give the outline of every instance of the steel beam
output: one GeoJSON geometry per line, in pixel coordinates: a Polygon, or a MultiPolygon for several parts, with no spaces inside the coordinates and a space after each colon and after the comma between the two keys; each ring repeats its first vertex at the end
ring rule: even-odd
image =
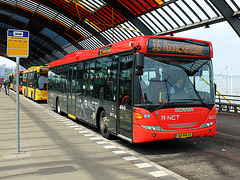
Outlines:
{"type": "Polygon", "coordinates": [[[224,17],[222,16],[218,16],[220,17],[213,18],[209,20],[206,20],[192,24],[191,24],[184,26],[178,27],[170,30],[164,31],[153,35],[161,36],[168,35],[176,33],[184,32],[185,31],[194,29],[202,27],[205,27],[206,25],[210,25],[226,21],[224,17]]]}
{"type": "MultiPolygon", "coordinates": [[[[53,9],[59,13],[60,13],[72,20],[78,24],[83,28],[85,29],[93,35],[95,36],[97,35],[99,40],[105,45],[109,44],[109,41],[100,34],[90,26],[86,23],[79,20],[79,18],[78,18],[71,13],[62,8],[54,3],[50,2],[52,1],[46,0],[38,0],[38,3],[44,4],[46,6],[53,9]]],[[[77,45],[78,44],[71,43],[74,45],[76,45],[76,48],[80,49],[82,48],[77,45]]],[[[56,33],[58,33],[57,31],[56,33]]]]}
{"type": "Polygon", "coordinates": [[[224,0],[210,0],[212,3],[224,17],[227,21],[237,34],[240,38],[240,21],[238,16],[234,16],[234,12],[227,2],[224,0]]]}
{"type": "Polygon", "coordinates": [[[145,35],[151,35],[152,33],[150,29],[144,24],[135,16],[124,6],[120,3],[118,1],[104,0],[104,1],[120,13],[125,17],[126,17],[128,21],[129,21],[133,24],[145,35]]]}

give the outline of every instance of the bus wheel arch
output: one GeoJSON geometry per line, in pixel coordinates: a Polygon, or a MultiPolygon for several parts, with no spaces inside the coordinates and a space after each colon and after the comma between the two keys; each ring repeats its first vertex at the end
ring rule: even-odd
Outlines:
{"type": "Polygon", "coordinates": [[[107,115],[106,111],[102,108],[99,108],[97,114],[97,125],[99,129],[102,136],[108,139],[110,138],[109,126],[108,124],[107,115]]]}

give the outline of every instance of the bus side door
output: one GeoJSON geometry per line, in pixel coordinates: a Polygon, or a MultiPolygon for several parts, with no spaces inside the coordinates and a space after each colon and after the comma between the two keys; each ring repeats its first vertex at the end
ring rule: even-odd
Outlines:
{"type": "Polygon", "coordinates": [[[119,133],[130,138],[132,137],[132,88],[132,78],[133,72],[132,74],[133,55],[126,55],[124,56],[120,56],[119,78],[118,95],[119,93],[118,105],[119,111],[118,109],[119,114],[118,118],[119,124],[119,133]]]}
{"type": "Polygon", "coordinates": [[[68,100],[67,98],[68,104],[67,102],[68,106],[68,114],[72,115],[72,116],[76,117],[76,88],[75,86],[76,82],[75,84],[76,79],[77,67],[75,66],[70,66],[68,72],[67,92],[67,94],[68,100]]]}

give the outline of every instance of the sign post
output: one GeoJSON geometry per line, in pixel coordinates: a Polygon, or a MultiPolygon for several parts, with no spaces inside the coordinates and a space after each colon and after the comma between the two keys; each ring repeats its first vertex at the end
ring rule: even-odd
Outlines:
{"type": "Polygon", "coordinates": [[[16,111],[17,129],[17,153],[20,153],[20,141],[19,114],[19,68],[20,58],[27,58],[29,54],[29,31],[21,30],[15,30],[9,29],[7,32],[7,56],[10,57],[16,57],[17,76],[16,83],[17,90],[16,101],[16,111]]]}

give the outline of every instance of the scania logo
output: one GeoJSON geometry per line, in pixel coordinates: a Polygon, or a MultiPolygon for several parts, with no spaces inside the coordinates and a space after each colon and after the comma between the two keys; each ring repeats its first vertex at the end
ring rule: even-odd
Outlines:
{"type": "Polygon", "coordinates": [[[194,112],[194,109],[192,108],[175,108],[175,112],[194,112]]]}

